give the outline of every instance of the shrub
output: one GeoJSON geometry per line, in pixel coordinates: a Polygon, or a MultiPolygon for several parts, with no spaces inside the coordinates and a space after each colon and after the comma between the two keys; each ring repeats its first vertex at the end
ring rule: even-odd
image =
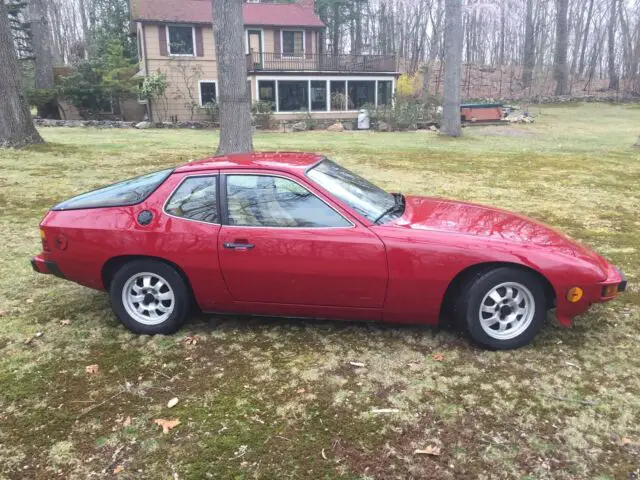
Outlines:
{"type": "Polygon", "coordinates": [[[404,99],[396,99],[393,106],[379,106],[377,109],[372,106],[367,106],[370,113],[371,122],[375,127],[380,121],[384,122],[393,130],[405,130],[416,129],[421,116],[423,106],[419,101],[404,99]]]}
{"type": "Polygon", "coordinates": [[[254,122],[258,128],[265,130],[271,128],[271,124],[273,116],[273,103],[268,101],[255,101],[252,105],[252,114],[254,122]]]}
{"type": "Polygon", "coordinates": [[[204,108],[212,122],[218,122],[219,120],[219,104],[216,102],[210,102],[206,104],[205,103],[204,108]]]}
{"type": "Polygon", "coordinates": [[[410,75],[405,73],[401,75],[396,83],[396,94],[399,99],[418,99],[421,93],[420,90],[420,81],[417,75],[410,75]]]}

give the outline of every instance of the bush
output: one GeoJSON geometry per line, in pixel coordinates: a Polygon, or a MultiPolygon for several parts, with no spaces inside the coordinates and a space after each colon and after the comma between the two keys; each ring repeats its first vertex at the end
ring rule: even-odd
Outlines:
{"type": "Polygon", "coordinates": [[[372,106],[365,106],[369,111],[372,124],[377,127],[380,122],[385,122],[391,130],[407,130],[416,129],[424,106],[419,101],[404,99],[396,99],[393,106],[379,106],[377,109],[372,106]]]}
{"type": "Polygon", "coordinates": [[[219,120],[219,104],[216,102],[210,102],[206,104],[205,103],[204,108],[212,122],[218,122],[219,120]]]}
{"type": "Polygon", "coordinates": [[[271,124],[273,116],[273,108],[274,106],[272,102],[264,101],[255,101],[252,105],[252,112],[253,120],[255,124],[258,128],[266,130],[271,128],[271,124]]]}
{"type": "Polygon", "coordinates": [[[305,124],[307,130],[314,130],[317,128],[318,124],[314,118],[309,110],[305,110],[297,115],[297,120],[305,124]]]}

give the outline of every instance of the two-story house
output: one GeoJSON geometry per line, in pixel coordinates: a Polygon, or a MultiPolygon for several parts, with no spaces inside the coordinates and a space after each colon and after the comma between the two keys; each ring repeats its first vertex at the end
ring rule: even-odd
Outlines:
{"type": "MultiPolygon", "coordinates": [[[[243,3],[247,70],[247,78],[251,85],[252,101],[261,100],[271,102],[275,115],[281,119],[296,118],[302,112],[309,112],[315,118],[354,118],[361,107],[366,104],[383,105],[392,101],[397,75],[394,56],[333,54],[325,51],[325,26],[314,12],[314,0],[299,0],[294,3],[260,3],[255,1],[243,3]]],[[[212,6],[210,0],[130,0],[132,20],[137,33],[140,64],[139,77],[158,70],[167,74],[168,86],[163,106],[169,117],[173,116],[182,121],[192,119],[206,119],[207,115],[204,105],[217,99],[218,91],[218,72],[212,26],[212,6]]]]}

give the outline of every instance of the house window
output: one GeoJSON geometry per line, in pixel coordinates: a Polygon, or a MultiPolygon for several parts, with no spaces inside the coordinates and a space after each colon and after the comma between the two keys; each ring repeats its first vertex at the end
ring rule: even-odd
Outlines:
{"type": "Polygon", "coordinates": [[[392,102],[393,89],[392,85],[392,81],[386,81],[378,80],[378,96],[377,100],[378,102],[378,106],[391,106],[392,102]]]}
{"type": "Polygon", "coordinates": [[[308,109],[308,81],[304,80],[305,81],[278,81],[278,98],[279,100],[278,111],[282,112],[307,111],[308,109]]]}
{"type": "Polygon", "coordinates": [[[375,101],[375,81],[350,81],[348,83],[348,94],[350,109],[354,109],[358,110],[362,108],[367,104],[374,105],[375,101]]]}
{"type": "Polygon", "coordinates": [[[342,111],[347,110],[346,85],[345,81],[330,81],[330,95],[331,111],[342,111]]]}
{"type": "Polygon", "coordinates": [[[304,31],[290,31],[284,30],[280,33],[282,34],[282,55],[288,57],[302,57],[305,51],[304,38],[304,31]]]}
{"type": "Polygon", "coordinates": [[[262,81],[258,81],[258,97],[259,101],[270,102],[274,111],[276,104],[275,85],[275,81],[264,81],[260,80],[262,81]]]}
{"type": "Polygon", "coordinates": [[[217,97],[217,86],[215,81],[200,81],[200,103],[203,107],[211,103],[216,103],[217,97]]]}
{"type": "Polygon", "coordinates": [[[194,39],[194,29],[190,26],[167,26],[168,34],[168,51],[170,55],[183,56],[194,56],[195,52],[194,39]]]}
{"type": "Polygon", "coordinates": [[[327,111],[327,81],[311,81],[311,88],[310,92],[311,98],[311,111],[327,111]]]}

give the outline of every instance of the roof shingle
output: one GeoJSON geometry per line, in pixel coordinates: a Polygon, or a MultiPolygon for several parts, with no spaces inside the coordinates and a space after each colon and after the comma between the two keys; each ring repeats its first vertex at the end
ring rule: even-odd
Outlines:
{"type": "MultiPolygon", "coordinates": [[[[131,0],[132,21],[163,22],[188,23],[212,23],[212,5],[210,0],[131,0]]],[[[288,26],[321,28],[325,25],[315,14],[312,10],[296,3],[243,3],[244,24],[250,26],[288,26]]]]}

